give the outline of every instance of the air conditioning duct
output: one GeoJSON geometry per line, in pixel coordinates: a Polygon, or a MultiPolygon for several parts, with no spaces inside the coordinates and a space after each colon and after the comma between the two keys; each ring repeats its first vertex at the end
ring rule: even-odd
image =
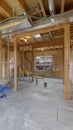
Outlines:
{"type": "Polygon", "coordinates": [[[54,16],[55,12],[55,7],[54,0],[48,0],[48,4],[51,17],[52,16],[54,16]]]}

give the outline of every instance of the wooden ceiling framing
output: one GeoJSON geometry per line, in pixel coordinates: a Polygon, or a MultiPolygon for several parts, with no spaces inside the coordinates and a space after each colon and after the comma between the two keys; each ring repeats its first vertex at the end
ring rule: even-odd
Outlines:
{"type": "Polygon", "coordinates": [[[61,13],[63,13],[64,12],[65,0],[61,0],[61,13]]]}
{"type": "Polygon", "coordinates": [[[25,0],[18,0],[19,4],[19,5],[25,13],[26,12],[28,11],[28,8],[25,2],[25,0]]]}
{"type": "MultiPolygon", "coordinates": [[[[8,17],[9,17],[13,16],[14,12],[13,14],[13,9],[17,9],[15,11],[17,12],[15,13],[16,15],[20,15],[24,13],[35,16],[40,17],[40,15],[39,15],[40,13],[42,17],[47,17],[49,14],[49,7],[44,4],[44,2],[47,3],[45,2],[49,0],[43,1],[45,0],[30,0],[30,3],[29,0],[11,0],[13,1],[9,0],[2,0],[0,4],[0,19],[1,21],[8,17]],[[48,10],[48,14],[47,12],[48,10]],[[34,8],[35,7],[37,8],[34,8]],[[18,11],[19,10],[21,11],[18,11]]],[[[57,40],[58,38],[62,39],[64,35],[64,33],[63,29],[59,29],[61,30],[56,30],[50,31],[52,30],[47,31],[47,34],[44,30],[43,33],[42,32],[41,34],[42,30],[38,31],[34,31],[34,33],[31,32],[31,38],[29,39],[27,39],[27,43],[23,40],[22,41],[20,37],[20,42],[23,44],[27,44],[32,43],[33,44],[38,43],[42,43],[47,42],[45,43],[52,42],[54,40],[58,41],[57,40]],[[39,34],[42,36],[39,38],[35,38],[32,36],[37,34],[39,34]]],[[[56,13],[57,13],[58,8],[60,8],[60,13],[63,13],[64,12],[66,7],[66,3],[68,3],[68,0],[62,0],[58,1],[58,6],[57,4],[57,0],[55,0],[55,6],[56,8],[57,6],[57,11],[55,7],[56,13]]],[[[73,22],[70,27],[71,37],[72,39],[73,35],[73,22]]],[[[73,1],[71,0],[69,3],[69,5],[73,3],[73,1]]],[[[29,34],[30,33],[27,33],[27,37],[29,34]]],[[[21,37],[25,37],[24,35],[21,37]]],[[[47,27],[46,30],[48,30],[47,27]]],[[[55,43],[56,45],[56,42],[55,43]]]]}
{"type": "Polygon", "coordinates": [[[11,17],[12,15],[12,9],[9,5],[5,0],[1,0],[0,3],[0,8],[2,8],[2,10],[6,15],[7,17],[11,17]]]}
{"type": "MultiPolygon", "coordinates": [[[[30,0],[30,3],[29,0],[11,0],[13,1],[9,0],[3,0],[1,1],[0,2],[0,14],[1,14],[0,16],[0,20],[3,20],[4,18],[11,17],[13,14],[13,12],[14,8],[16,13],[14,14],[18,15],[25,13],[23,12],[29,13],[27,12],[32,12],[31,11],[34,7],[39,7],[39,9],[37,8],[35,8],[35,12],[33,9],[32,13],[30,13],[30,15],[34,15],[35,16],[40,17],[40,15],[37,14],[41,14],[41,11],[43,15],[42,16],[43,17],[47,17],[49,14],[49,8],[47,4],[48,3],[47,1],[49,0],[43,1],[45,0],[37,0],[33,1],[35,0],[30,0]]],[[[59,13],[63,13],[66,9],[66,11],[70,9],[70,5],[71,7],[73,4],[73,0],[70,0],[70,3],[69,0],[59,0],[57,3],[57,0],[55,0],[55,10],[56,14],[59,13]],[[57,11],[60,9],[60,12],[57,11]]],[[[72,7],[71,8],[72,10],[72,7]]]]}
{"type": "MultiPolygon", "coordinates": [[[[43,39],[43,41],[37,42],[37,40],[34,41],[34,44],[32,44],[32,80],[34,76],[34,64],[33,60],[34,62],[33,49],[35,48],[46,47],[51,46],[49,47],[56,46],[63,46],[64,48],[64,73],[63,77],[64,83],[64,95],[66,100],[70,100],[70,87],[69,70],[70,53],[70,33],[71,35],[71,39],[73,36],[73,24],[72,22],[71,26],[67,20],[67,23],[62,24],[58,24],[55,26],[48,27],[42,28],[40,28],[36,30],[28,31],[22,34],[16,35],[14,37],[14,42],[13,40],[14,46],[13,44],[14,48],[14,89],[16,92],[18,88],[17,83],[17,40],[18,38],[20,42],[24,44],[21,45],[28,46],[27,44],[31,45],[32,41],[30,40],[35,38],[32,38],[34,37],[32,36],[37,34],[41,35],[41,39],[43,39]],[[21,38],[26,38],[28,36],[31,38],[27,38],[27,42],[25,41],[21,41],[21,38]],[[47,42],[46,40],[47,37],[47,42]]],[[[2,0],[0,4],[0,8],[1,18],[6,17],[12,17],[14,13],[13,12],[14,7],[16,10],[15,14],[19,15],[18,10],[18,6],[17,7],[12,4],[13,3],[14,3],[20,7],[22,11],[21,16],[24,12],[25,13],[29,14],[28,13],[32,8],[34,4],[35,7],[37,3],[39,7],[40,6],[41,11],[43,15],[37,16],[39,15],[33,15],[38,17],[42,16],[43,17],[47,17],[46,13],[47,14],[49,15],[49,9],[47,9],[45,5],[44,4],[44,0],[31,0],[31,4],[28,4],[30,3],[29,0],[11,0],[13,1],[9,0],[2,0]],[[31,7],[29,6],[32,5],[31,7]],[[28,3],[26,2],[28,1],[28,3]],[[12,2],[9,2],[10,1],[12,2]],[[48,11],[48,14],[47,12],[48,11]]],[[[56,9],[60,8],[60,13],[63,13],[66,7],[65,6],[65,1],[63,1],[61,0],[61,5],[59,2],[59,7],[56,9]]],[[[55,5],[57,4],[57,0],[55,0],[55,5]]],[[[9,44],[10,40],[8,37],[8,42],[9,44]]],[[[71,5],[73,1],[71,0],[71,5]]],[[[70,0],[66,0],[67,2],[70,0]]],[[[59,12],[55,12],[57,13],[59,12]]]]}
{"type": "Polygon", "coordinates": [[[44,17],[46,17],[46,12],[44,6],[43,0],[38,0],[39,3],[42,11],[44,17]]]}

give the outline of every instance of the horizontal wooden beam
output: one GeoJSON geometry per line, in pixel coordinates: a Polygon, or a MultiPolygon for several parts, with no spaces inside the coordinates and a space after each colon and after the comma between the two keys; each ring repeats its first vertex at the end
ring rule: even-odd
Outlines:
{"type": "Polygon", "coordinates": [[[64,40],[62,38],[60,39],[54,40],[49,42],[39,43],[32,44],[32,47],[35,48],[48,47],[55,46],[59,46],[64,44],[64,40]]]}
{"type": "MultiPolygon", "coordinates": [[[[68,23],[63,23],[65,24],[61,24],[57,25],[59,24],[49,27],[44,27],[43,29],[43,27],[39,29],[39,26],[37,30],[37,28],[33,29],[32,27],[32,30],[29,30],[28,28],[27,32],[24,33],[19,35],[20,38],[25,36],[29,36],[37,34],[41,34],[53,31],[57,30],[64,29],[64,26],[68,23]]],[[[67,20],[67,22],[68,22],[68,21],[67,20]]]]}
{"type": "MultiPolygon", "coordinates": [[[[43,42],[31,44],[19,45],[22,47],[27,47],[32,46],[32,48],[36,48],[47,47],[55,46],[59,46],[64,44],[64,39],[62,38],[56,38],[58,39],[53,39],[55,40],[47,42],[43,42]]],[[[19,42],[20,42],[18,39],[16,40],[19,42]]]]}
{"type": "Polygon", "coordinates": [[[12,16],[12,9],[9,5],[5,0],[1,0],[0,2],[0,6],[6,15],[8,17],[12,16]]]}

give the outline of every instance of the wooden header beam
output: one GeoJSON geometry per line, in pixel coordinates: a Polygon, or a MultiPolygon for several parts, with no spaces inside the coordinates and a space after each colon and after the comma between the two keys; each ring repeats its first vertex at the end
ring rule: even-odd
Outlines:
{"type": "Polygon", "coordinates": [[[59,46],[64,44],[64,40],[62,38],[60,39],[54,40],[49,42],[39,43],[32,44],[32,47],[35,48],[48,47],[55,46],[59,46]]]}
{"type": "Polygon", "coordinates": [[[28,28],[28,31],[24,33],[19,35],[20,39],[21,38],[25,36],[31,36],[37,34],[41,34],[53,31],[58,30],[64,29],[64,26],[69,22],[67,21],[66,23],[62,24],[55,25],[50,27],[45,27],[41,29],[36,29],[38,28],[34,29],[32,27],[32,30],[30,32],[28,28]]]}
{"type": "Polygon", "coordinates": [[[28,44],[22,45],[23,44],[19,39],[16,40],[21,43],[22,43],[20,46],[23,47],[21,46],[26,47],[33,46],[31,47],[36,48],[47,47],[51,46],[49,47],[54,46],[59,46],[64,44],[64,38],[58,38],[51,41],[47,42],[41,42],[32,44],[28,44]]]}

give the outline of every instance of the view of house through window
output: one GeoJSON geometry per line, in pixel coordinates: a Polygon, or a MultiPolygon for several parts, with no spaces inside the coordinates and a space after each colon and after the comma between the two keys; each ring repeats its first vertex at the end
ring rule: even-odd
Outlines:
{"type": "Polygon", "coordinates": [[[53,56],[49,55],[51,56],[37,56],[36,59],[36,69],[39,70],[53,70],[53,56]]]}

